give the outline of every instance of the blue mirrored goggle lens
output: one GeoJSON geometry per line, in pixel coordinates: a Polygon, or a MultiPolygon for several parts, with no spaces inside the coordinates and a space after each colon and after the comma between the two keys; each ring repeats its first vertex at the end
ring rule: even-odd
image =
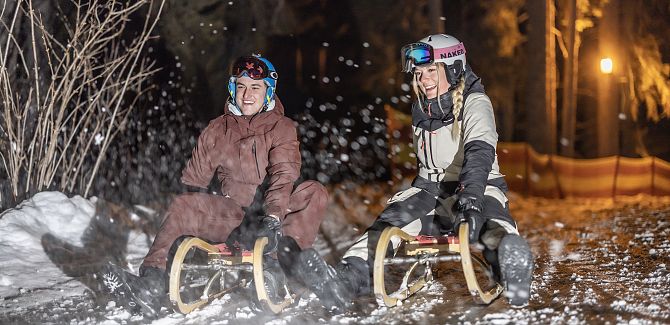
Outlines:
{"type": "Polygon", "coordinates": [[[431,61],[431,52],[424,49],[413,49],[408,53],[408,57],[412,59],[415,65],[420,65],[428,63],[431,61]]]}
{"type": "Polygon", "coordinates": [[[401,50],[403,71],[408,72],[415,66],[427,64],[433,62],[433,52],[431,46],[427,44],[423,43],[414,43],[404,46],[401,50]]]}

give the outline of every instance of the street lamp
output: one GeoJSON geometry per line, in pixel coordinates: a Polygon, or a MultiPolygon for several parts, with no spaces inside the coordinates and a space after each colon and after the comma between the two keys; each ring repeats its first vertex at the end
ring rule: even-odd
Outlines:
{"type": "Polygon", "coordinates": [[[600,59],[600,71],[605,74],[612,74],[613,70],[613,62],[611,58],[607,57],[600,59]]]}

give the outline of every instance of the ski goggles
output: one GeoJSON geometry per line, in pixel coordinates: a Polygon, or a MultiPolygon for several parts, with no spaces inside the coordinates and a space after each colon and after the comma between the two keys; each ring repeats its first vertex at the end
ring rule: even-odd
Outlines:
{"type": "Polygon", "coordinates": [[[465,46],[461,43],[445,48],[434,49],[431,45],[421,42],[407,44],[401,48],[401,56],[402,72],[411,72],[414,67],[432,63],[436,61],[436,57],[439,60],[443,60],[458,55],[465,54],[465,46]]]}
{"type": "Polygon", "coordinates": [[[405,45],[401,49],[401,56],[402,72],[410,72],[416,66],[427,64],[434,62],[434,55],[432,50],[432,46],[425,43],[418,42],[405,45]]]}
{"type": "Polygon", "coordinates": [[[272,71],[268,68],[267,64],[257,57],[251,56],[240,57],[233,65],[232,70],[232,75],[235,77],[240,77],[245,75],[255,80],[261,80],[269,77],[273,79],[277,79],[278,77],[276,71],[272,71]]]}

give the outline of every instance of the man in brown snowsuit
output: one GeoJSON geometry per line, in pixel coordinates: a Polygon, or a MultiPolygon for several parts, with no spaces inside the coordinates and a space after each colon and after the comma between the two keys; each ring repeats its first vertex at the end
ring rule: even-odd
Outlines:
{"type": "Polygon", "coordinates": [[[163,304],[166,291],[166,265],[170,248],[180,236],[196,236],[212,242],[237,242],[249,248],[257,237],[267,237],[269,242],[265,253],[277,252],[282,269],[290,276],[294,273],[297,255],[314,243],[328,200],[328,195],[324,186],[314,180],[295,185],[300,173],[301,159],[295,123],[284,115],[284,107],[275,95],[277,76],[276,70],[268,60],[259,56],[240,57],[234,64],[228,87],[230,97],[224,114],[211,121],[202,133],[182,174],[181,181],[192,191],[177,196],[169,206],[160,229],[140,269],[140,278],[125,278],[130,293],[125,293],[147,313],[157,312],[163,304]],[[220,185],[220,194],[206,193],[214,174],[220,185]]]}

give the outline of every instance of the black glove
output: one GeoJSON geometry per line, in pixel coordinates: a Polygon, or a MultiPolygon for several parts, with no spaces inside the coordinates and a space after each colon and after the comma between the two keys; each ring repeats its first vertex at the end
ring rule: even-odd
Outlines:
{"type": "Polygon", "coordinates": [[[478,242],[482,228],[486,220],[482,214],[480,205],[478,203],[476,198],[466,195],[461,195],[454,206],[461,219],[456,226],[456,231],[458,231],[461,222],[467,222],[469,226],[469,239],[470,243],[474,243],[478,242]]]}
{"type": "Polygon", "coordinates": [[[279,239],[282,235],[281,230],[281,222],[279,219],[272,216],[266,216],[261,220],[261,224],[256,235],[257,238],[266,237],[268,238],[268,242],[264,249],[264,254],[269,254],[276,251],[278,245],[279,239]]]}

